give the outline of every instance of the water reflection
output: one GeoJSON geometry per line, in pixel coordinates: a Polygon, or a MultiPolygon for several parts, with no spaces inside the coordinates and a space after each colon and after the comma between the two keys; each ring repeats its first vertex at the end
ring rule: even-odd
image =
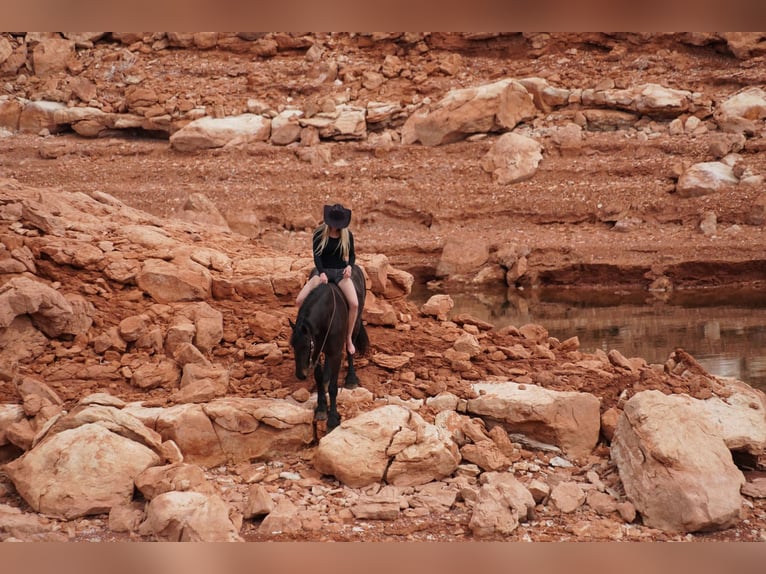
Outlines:
{"type": "Polygon", "coordinates": [[[673,293],[664,300],[645,291],[612,291],[569,289],[542,289],[524,292],[501,289],[468,290],[464,288],[443,288],[432,290],[421,284],[413,291],[412,298],[418,305],[437,293],[449,293],[456,304],[451,314],[468,313],[498,327],[538,323],[546,327],[551,335],[562,340],[577,335],[583,351],[616,349],[628,357],[642,357],[651,363],[664,363],[675,347],[681,347],[694,356],[709,372],[721,376],[734,377],[766,391],[766,292],[751,290],[713,290],[673,293]]]}

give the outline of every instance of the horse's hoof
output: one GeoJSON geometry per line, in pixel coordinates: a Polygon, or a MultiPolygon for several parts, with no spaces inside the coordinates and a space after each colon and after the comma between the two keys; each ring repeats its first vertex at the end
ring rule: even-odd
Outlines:
{"type": "Polygon", "coordinates": [[[339,418],[333,417],[331,417],[327,424],[327,432],[329,433],[340,425],[340,421],[339,418]]]}
{"type": "Polygon", "coordinates": [[[314,413],[314,420],[319,421],[323,421],[327,420],[328,416],[326,411],[319,411],[314,413]]]}
{"type": "Polygon", "coordinates": [[[344,387],[345,389],[349,389],[350,390],[359,387],[359,381],[357,380],[348,380],[348,378],[345,382],[344,387]]]}

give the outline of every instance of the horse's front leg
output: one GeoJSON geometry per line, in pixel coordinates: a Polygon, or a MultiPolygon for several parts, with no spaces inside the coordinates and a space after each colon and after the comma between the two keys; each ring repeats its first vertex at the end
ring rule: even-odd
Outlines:
{"type": "Polygon", "coordinates": [[[347,354],[347,370],[345,378],[345,382],[344,387],[347,389],[353,389],[359,386],[360,382],[358,377],[355,371],[354,364],[353,355],[347,354]]]}
{"type": "Polygon", "coordinates": [[[317,392],[317,403],[315,410],[314,420],[327,420],[328,415],[327,410],[327,402],[325,390],[325,377],[324,370],[320,362],[314,367],[314,376],[317,392]]]}
{"type": "Polygon", "coordinates": [[[342,361],[342,353],[339,352],[337,357],[326,360],[325,369],[325,374],[327,375],[329,399],[329,413],[327,425],[328,433],[340,425],[340,416],[337,410],[338,377],[342,361]]]}

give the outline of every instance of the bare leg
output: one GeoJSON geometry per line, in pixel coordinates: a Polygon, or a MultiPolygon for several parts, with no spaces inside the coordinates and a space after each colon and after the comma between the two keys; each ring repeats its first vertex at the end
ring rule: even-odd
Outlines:
{"type": "Polygon", "coordinates": [[[351,279],[347,278],[340,281],[339,285],[348,303],[349,308],[348,319],[347,344],[347,351],[349,355],[353,355],[355,352],[355,348],[352,341],[354,326],[356,322],[358,311],[358,300],[356,291],[353,283],[351,279]]]}
{"type": "Polygon", "coordinates": [[[304,286],[300,292],[296,299],[296,304],[299,308],[305,299],[311,291],[321,283],[321,278],[318,276],[312,276],[304,286]]]}

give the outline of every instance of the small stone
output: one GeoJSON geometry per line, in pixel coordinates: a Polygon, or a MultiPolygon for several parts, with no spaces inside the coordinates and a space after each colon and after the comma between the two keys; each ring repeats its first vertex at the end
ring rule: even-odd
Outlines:
{"type": "Polygon", "coordinates": [[[574,465],[567,460],[559,456],[555,456],[550,459],[549,464],[550,466],[562,468],[570,468],[574,465]]]}
{"type": "Polygon", "coordinates": [[[623,520],[627,523],[631,523],[635,520],[636,516],[636,511],[635,507],[632,503],[628,502],[623,502],[617,504],[617,510],[623,520]]]}

